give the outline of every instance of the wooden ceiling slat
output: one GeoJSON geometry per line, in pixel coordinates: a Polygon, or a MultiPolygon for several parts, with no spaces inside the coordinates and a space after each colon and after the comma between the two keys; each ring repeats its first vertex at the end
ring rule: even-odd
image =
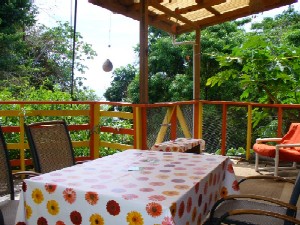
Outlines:
{"type": "MultiPolygon", "coordinates": [[[[283,6],[298,2],[298,0],[239,0],[241,1],[235,0],[149,0],[149,25],[153,26],[176,35],[213,25],[236,19],[283,6]]],[[[91,3],[107,9],[115,13],[121,14],[136,20],[140,19],[140,0],[87,0],[91,3]]]]}
{"type": "Polygon", "coordinates": [[[173,11],[169,10],[168,8],[164,7],[160,4],[157,4],[155,0],[150,0],[149,3],[149,5],[153,6],[155,8],[165,13],[165,14],[175,18],[185,23],[186,24],[187,24],[195,29],[198,29],[199,27],[191,21],[187,19],[179,14],[177,14],[173,11]]]}

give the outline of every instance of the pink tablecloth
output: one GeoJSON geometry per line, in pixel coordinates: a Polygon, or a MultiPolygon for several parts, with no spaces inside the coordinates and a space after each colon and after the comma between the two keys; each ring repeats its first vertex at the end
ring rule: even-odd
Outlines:
{"type": "Polygon", "coordinates": [[[202,139],[182,138],[176,138],[178,139],[168,141],[153,145],[151,148],[151,150],[161,151],[170,152],[185,152],[197,146],[199,146],[199,153],[200,153],[205,150],[205,141],[202,139]]]}
{"type": "Polygon", "coordinates": [[[229,194],[240,193],[232,166],[231,160],[226,157],[213,155],[199,155],[176,152],[167,152],[140,150],[126,150],[126,151],[60,170],[29,179],[24,181],[20,198],[20,203],[16,221],[16,225],[38,225],[42,224],[55,225],[71,225],[75,224],[90,225],[174,225],[193,225],[200,224],[206,216],[214,203],[219,197],[229,194]]]}

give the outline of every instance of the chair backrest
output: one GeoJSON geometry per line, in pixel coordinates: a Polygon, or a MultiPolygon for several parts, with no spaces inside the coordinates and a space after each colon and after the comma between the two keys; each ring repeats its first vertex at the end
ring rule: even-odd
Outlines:
{"type": "Polygon", "coordinates": [[[287,143],[291,144],[300,143],[300,123],[292,123],[290,126],[289,131],[282,137],[281,144],[289,144],[287,143]]]}
{"type": "Polygon", "coordinates": [[[36,172],[45,173],[57,170],[74,165],[75,161],[73,149],[69,132],[65,121],[61,120],[62,121],[48,121],[30,124],[29,125],[25,124],[25,129],[31,151],[34,165],[36,172]]]}
{"type": "Polygon", "coordinates": [[[10,199],[13,200],[14,200],[14,188],[13,183],[12,172],[10,164],[8,152],[5,140],[2,129],[1,125],[0,127],[0,196],[10,195],[10,199]]]}
{"type": "Polygon", "coordinates": [[[297,176],[293,190],[291,196],[289,203],[293,205],[296,205],[297,204],[300,193],[300,171],[299,171],[297,176]]]}
{"type": "MultiPolygon", "coordinates": [[[[296,206],[299,198],[300,192],[300,172],[299,170],[297,177],[295,181],[295,184],[292,192],[291,195],[289,202],[289,204],[296,206]]],[[[295,216],[295,214],[292,210],[288,209],[286,213],[286,215],[291,216],[295,216]]],[[[287,222],[286,222],[283,224],[291,224],[287,222]]]]}

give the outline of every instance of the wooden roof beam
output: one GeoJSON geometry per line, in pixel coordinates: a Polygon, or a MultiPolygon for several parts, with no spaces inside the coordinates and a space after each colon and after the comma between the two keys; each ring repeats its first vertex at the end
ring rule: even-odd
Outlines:
{"type": "MultiPolygon", "coordinates": [[[[222,14],[217,17],[210,17],[199,21],[200,24],[201,22],[201,26],[199,25],[201,29],[203,28],[221,23],[220,20],[222,20],[222,22],[230,21],[241,17],[242,14],[244,18],[245,17],[251,15],[254,13],[257,13],[275,8],[281,7],[290,4],[297,2],[297,0],[280,0],[275,4],[270,4],[269,0],[263,0],[263,2],[264,8],[259,10],[256,7],[256,11],[251,7],[250,6],[239,9],[238,14],[237,13],[233,11],[222,14]]],[[[193,31],[190,26],[184,25],[177,29],[177,33],[180,34],[193,31]]]]}
{"type": "Polygon", "coordinates": [[[171,17],[173,17],[186,24],[187,24],[195,29],[199,29],[199,26],[191,21],[187,19],[179,14],[176,13],[176,12],[169,9],[165,7],[160,4],[158,4],[156,0],[149,0],[149,5],[170,16],[171,17]]]}
{"type": "Polygon", "coordinates": [[[179,8],[175,9],[175,12],[179,14],[184,14],[195,11],[199,10],[204,8],[210,11],[215,14],[219,13],[219,12],[213,9],[212,6],[227,2],[225,1],[227,0],[214,0],[206,2],[205,2],[202,0],[196,0],[197,5],[193,5],[185,8],[179,8]],[[217,13],[212,12],[213,10],[217,13]]]}

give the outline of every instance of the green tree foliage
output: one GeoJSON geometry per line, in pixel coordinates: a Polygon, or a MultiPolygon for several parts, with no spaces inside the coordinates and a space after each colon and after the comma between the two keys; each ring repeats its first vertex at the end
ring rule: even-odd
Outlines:
{"type": "Polygon", "coordinates": [[[260,23],[253,25],[254,32],[249,33],[242,44],[233,48],[231,53],[220,55],[217,58],[223,71],[208,79],[207,84],[211,86],[218,85],[229,84],[233,81],[238,83],[243,92],[239,100],[266,103],[284,103],[288,104],[295,103],[299,103],[300,97],[299,91],[300,61],[299,55],[300,49],[298,44],[298,39],[294,38],[299,31],[300,14],[291,8],[275,18],[266,18],[260,23]]]}
{"type": "MultiPolygon", "coordinates": [[[[195,32],[184,34],[174,37],[162,31],[157,30],[156,28],[150,27],[148,36],[149,42],[149,53],[148,57],[149,73],[148,79],[149,87],[149,103],[159,102],[188,100],[193,99],[193,45],[191,43],[195,41],[195,32]]],[[[231,22],[218,25],[204,29],[201,33],[201,80],[202,98],[212,100],[233,100],[242,93],[237,84],[234,83],[225,87],[218,88],[205,86],[207,79],[221,70],[215,56],[222,53],[230,52],[231,48],[240,44],[243,39],[243,30],[238,27],[246,21],[239,22],[231,22]]],[[[139,75],[137,69],[134,77],[130,71],[121,74],[128,76],[124,86],[119,84],[114,80],[118,78],[119,74],[113,74],[114,78],[113,82],[104,95],[109,101],[113,101],[118,98],[116,94],[120,94],[119,98],[125,99],[130,102],[139,103],[139,75]],[[125,85],[129,90],[124,90],[125,85]],[[127,95],[121,95],[127,92],[127,95]]],[[[135,53],[139,53],[139,46],[136,46],[135,53]]]]}
{"type": "MultiPolygon", "coordinates": [[[[36,9],[30,4],[28,0],[8,0],[0,2],[0,45],[1,49],[0,56],[0,82],[2,89],[8,86],[15,96],[18,96],[23,84],[27,82],[32,86],[37,88],[42,87],[53,91],[55,86],[60,88],[60,90],[70,92],[71,84],[73,50],[72,46],[73,28],[66,23],[58,23],[57,27],[50,28],[36,24],[35,17],[37,13],[36,9]]],[[[84,75],[86,68],[85,61],[93,58],[96,54],[91,45],[83,42],[82,37],[79,33],[76,33],[75,43],[76,49],[74,70],[84,75]]],[[[77,76],[74,85],[77,93],[79,89],[88,89],[82,86],[83,77],[77,76]]]]}
{"type": "MultiPolygon", "coordinates": [[[[300,74],[300,59],[299,55],[300,51],[299,41],[300,37],[300,14],[291,7],[288,10],[273,18],[266,18],[259,23],[253,24],[251,32],[247,33],[242,44],[232,48],[230,53],[223,54],[219,54],[216,58],[221,67],[222,71],[211,77],[207,81],[207,85],[218,87],[227,86],[234,83],[238,85],[237,88],[242,91],[238,100],[243,101],[255,102],[273,104],[300,104],[300,88],[299,84],[300,74]]],[[[254,127],[259,127],[262,129],[256,129],[258,136],[263,136],[264,133],[268,133],[266,128],[274,127],[277,122],[277,112],[270,109],[266,109],[262,110],[254,109],[253,114],[254,127]]],[[[284,113],[283,117],[285,122],[284,127],[289,127],[290,121],[298,121],[298,112],[289,111],[284,113]]]]}
{"type": "MultiPolygon", "coordinates": [[[[26,75],[28,70],[26,62],[26,56],[28,49],[24,40],[26,36],[25,29],[31,26],[35,23],[35,19],[34,19],[36,12],[34,8],[32,8],[28,1],[22,1],[4,0],[0,2],[0,67],[0,80],[7,80],[13,84],[17,78],[19,81],[17,85],[21,83],[19,77],[26,75]]],[[[0,86],[4,86],[3,84],[0,86]]]]}
{"type": "Polygon", "coordinates": [[[133,80],[137,73],[137,69],[134,66],[130,65],[125,66],[127,67],[123,67],[115,69],[113,73],[113,79],[111,82],[111,86],[105,91],[104,96],[107,100],[116,102],[120,102],[124,101],[127,97],[127,88],[131,81],[133,80]]]}

